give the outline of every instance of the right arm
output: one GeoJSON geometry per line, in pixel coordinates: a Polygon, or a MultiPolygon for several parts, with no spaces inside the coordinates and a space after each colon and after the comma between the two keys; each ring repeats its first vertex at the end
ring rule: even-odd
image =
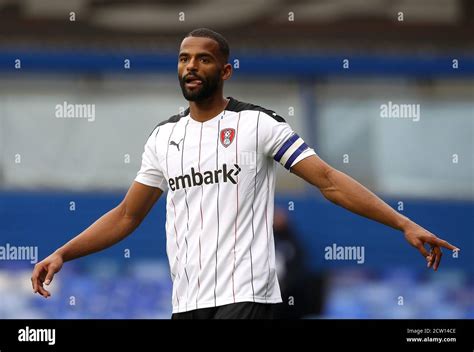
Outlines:
{"type": "Polygon", "coordinates": [[[107,248],[122,240],[135,230],[145,217],[162,194],[162,190],[156,187],[147,186],[138,182],[134,181],[122,202],[116,207],[101,217],[84,231],[68,242],[42,261],[35,265],[31,279],[34,293],[38,293],[46,298],[51,294],[43,287],[43,283],[49,285],[53,278],[54,274],[58,272],[62,267],[63,263],[107,248]]]}

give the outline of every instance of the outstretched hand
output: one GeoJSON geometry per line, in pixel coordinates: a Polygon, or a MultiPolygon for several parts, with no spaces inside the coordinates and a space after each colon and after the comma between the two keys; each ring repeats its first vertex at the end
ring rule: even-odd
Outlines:
{"type": "Polygon", "coordinates": [[[404,231],[405,238],[413,247],[417,248],[420,252],[425,258],[427,262],[427,267],[430,268],[432,267],[434,271],[437,271],[441,260],[442,255],[442,251],[441,247],[447,248],[452,251],[459,251],[460,249],[456,247],[444,240],[439,238],[433,234],[422,227],[416,224],[412,224],[409,228],[404,231]],[[430,252],[425,248],[425,244],[428,244],[431,248],[430,252]]]}
{"type": "Polygon", "coordinates": [[[44,288],[43,284],[49,285],[53,279],[54,275],[59,272],[63,264],[63,259],[58,253],[54,253],[49,256],[40,262],[35,265],[32,275],[31,280],[34,293],[38,293],[45,298],[51,296],[50,292],[44,288]]]}

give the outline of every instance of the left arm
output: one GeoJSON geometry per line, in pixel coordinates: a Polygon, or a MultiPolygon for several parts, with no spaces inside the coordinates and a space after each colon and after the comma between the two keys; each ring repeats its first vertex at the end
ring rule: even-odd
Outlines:
{"type": "Polygon", "coordinates": [[[319,189],[326,199],[355,213],[386,225],[398,230],[403,231],[406,239],[410,244],[418,249],[422,255],[426,258],[428,267],[432,267],[436,271],[439,265],[442,254],[441,247],[456,251],[460,249],[439,238],[414,222],[397,212],[373,193],[349,176],[331,167],[317,156],[313,155],[302,160],[291,168],[291,172],[297,175],[309,183],[315,186],[319,189]],[[427,242],[431,247],[431,252],[428,252],[424,246],[427,242]]]}

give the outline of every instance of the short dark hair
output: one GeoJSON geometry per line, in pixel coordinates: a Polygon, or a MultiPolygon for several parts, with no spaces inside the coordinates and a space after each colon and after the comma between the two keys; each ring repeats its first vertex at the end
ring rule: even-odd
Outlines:
{"type": "Polygon", "coordinates": [[[229,58],[230,52],[229,44],[228,43],[226,39],[220,34],[210,29],[206,28],[199,28],[193,30],[186,35],[185,38],[188,37],[202,37],[209,38],[217,42],[219,47],[219,49],[225,60],[227,62],[229,58]]]}

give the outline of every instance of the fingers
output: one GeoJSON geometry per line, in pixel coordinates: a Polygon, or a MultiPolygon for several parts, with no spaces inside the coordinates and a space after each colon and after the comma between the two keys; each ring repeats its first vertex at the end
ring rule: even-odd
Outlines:
{"type": "Polygon", "coordinates": [[[45,289],[44,288],[42,282],[38,279],[34,280],[32,277],[33,292],[36,293],[38,293],[44,297],[46,298],[50,296],[51,296],[50,292],[45,289]]]}
{"type": "Polygon", "coordinates": [[[430,253],[425,249],[427,248],[425,248],[423,243],[419,242],[420,243],[416,245],[416,247],[424,257],[428,259],[430,257],[430,253]]]}
{"type": "Polygon", "coordinates": [[[433,245],[430,254],[426,249],[423,244],[419,244],[416,248],[417,248],[427,261],[427,268],[431,268],[432,266],[435,271],[436,271],[439,265],[441,259],[442,253],[440,247],[434,246],[433,245]]]}
{"type": "Polygon", "coordinates": [[[436,246],[433,246],[430,254],[427,266],[428,268],[433,267],[433,271],[437,271],[438,268],[441,260],[442,255],[442,251],[440,247],[436,246]]]}
{"type": "Polygon", "coordinates": [[[34,273],[31,278],[33,293],[36,293],[36,279],[34,273]]]}
{"type": "Polygon", "coordinates": [[[442,251],[440,247],[435,247],[434,246],[433,251],[435,255],[435,258],[433,267],[434,271],[437,271],[438,268],[441,260],[442,255],[442,251]]]}
{"type": "Polygon", "coordinates": [[[441,260],[442,256],[442,252],[441,247],[443,247],[453,251],[459,251],[460,249],[452,245],[446,241],[439,238],[429,233],[428,236],[424,236],[421,240],[419,238],[415,239],[415,246],[426,259],[428,268],[433,268],[434,272],[438,270],[441,260]],[[424,246],[425,242],[431,245],[431,253],[428,253],[424,246]]]}
{"type": "Polygon", "coordinates": [[[434,242],[435,242],[434,244],[438,246],[446,248],[453,251],[459,251],[459,248],[458,248],[454,246],[448,242],[439,238],[436,237],[434,242]]]}
{"type": "Polygon", "coordinates": [[[38,293],[41,295],[45,298],[47,298],[51,296],[50,292],[45,289],[44,288],[42,284],[38,286],[38,293]]]}
{"type": "Polygon", "coordinates": [[[35,267],[31,278],[33,291],[34,293],[38,293],[44,297],[46,298],[50,296],[51,296],[50,292],[45,289],[44,290],[43,284],[46,274],[44,266],[40,265],[37,264],[35,267]]]}
{"type": "Polygon", "coordinates": [[[434,263],[436,258],[436,254],[434,250],[435,246],[431,246],[430,254],[427,258],[428,264],[427,262],[427,267],[430,268],[431,268],[434,263]]]}
{"type": "Polygon", "coordinates": [[[31,279],[33,291],[34,293],[38,292],[38,285],[39,277],[43,269],[39,264],[36,264],[33,271],[31,279]]]}
{"type": "Polygon", "coordinates": [[[436,257],[434,250],[434,246],[432,246],[429,256],[425,259],[427,259],[427,267],[429,268],[434,264],[436,257]]]}
{"type": "Polygon", "coordinates": [[[52,282],[55,272],[51,264],[48,269],[48,271],[45,280],[45,284],[48,285],[52,282]]]}
{"type": "Polygon", "coordinates": [[[423,238],[423,240],[433,246],[437,246],[446,248],[450,250],[455,251],[459,250],[459,248],[458,248],[446,241],[433,235],[423,238]]]}

